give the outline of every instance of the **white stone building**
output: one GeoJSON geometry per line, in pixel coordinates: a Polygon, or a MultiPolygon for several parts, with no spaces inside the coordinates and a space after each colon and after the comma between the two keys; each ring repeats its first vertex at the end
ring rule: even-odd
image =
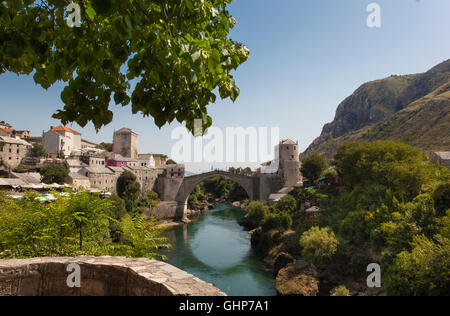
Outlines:
{"type": "Polygon", "coordinates": [[[62,155],[66,157],[71,155],[72,151],[81,149],[81,134],[74,130],[64,126],[59,126],[57,127],[51,127],[49,131],[43,134],[43,144],[49,154],[56,155],[62,155]]]}

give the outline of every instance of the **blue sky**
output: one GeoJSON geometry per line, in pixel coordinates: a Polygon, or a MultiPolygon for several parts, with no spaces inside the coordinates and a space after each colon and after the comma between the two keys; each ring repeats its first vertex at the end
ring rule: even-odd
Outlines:
{"type": "MultiPolygon", "coordinates": [[[[214,120],[214,125],[223,128],[230,126],[280,127],[281,138],[289,138],[299,141],[302,151],[319,135],[324,124],[333,120],[338,104],[365,82],[390,76],[423,72],[450,57],[450,0],[380,0],[382,24],[381,28],[368,28],[366,22],[367,17],[366,6],[373,0],[235,0],[228,9],[238,22],[230,37],[247,45],[251,51],[250,59],[237,70],[236,79],[242,95],[235,103],[227,100],[210,105],[209,111],[214,120]]],[[[17,129],[28,129],[35,135],[39,135],[51,125],[60,124],[50,117],[62,104],[59,97],[63,84],[58,84],[46,91],[35,85],[31,77],[3,73],[0,77],[0,120],[8,121],[17,129]]],[[[132,128],[139,134],[140,152],[154,152],[170,154],[173,142],[169,137],[175,124],[158,129],[151,118],[142,118],[138,115],[132,116],[130,107],[113,106],[114,118],[112,123],[97,133],[91,124],[82,129],[75,124],[69,126],[81,132],[84,139],[97,142],[112,141],[113,130],[126,126],[132,128]]],[[[209,168],[206,164],[187,167],[193,171],[209,168]]]]}

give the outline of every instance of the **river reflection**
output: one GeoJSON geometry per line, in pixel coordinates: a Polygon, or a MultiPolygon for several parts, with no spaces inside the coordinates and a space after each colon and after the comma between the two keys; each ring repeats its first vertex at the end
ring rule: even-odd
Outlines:
{"type": "Polygon", "coordinates": [[[246,214],[242,209],[220,204],[206,216],[199,216],[195,223],[169,229],[164,234],[172,245],[171,249],[162,251],[168,258],[168,263],[188,272],[207,282],[215,285],[230,296],[268,296],[276,294],[271,274],[265,271],[262,258],[255,253],[250,244],[250,236],[237,222],[246,214]]]}

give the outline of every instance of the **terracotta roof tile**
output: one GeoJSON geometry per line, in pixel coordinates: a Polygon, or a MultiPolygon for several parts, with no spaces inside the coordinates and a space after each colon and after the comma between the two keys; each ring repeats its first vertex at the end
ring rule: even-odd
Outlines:
{"type": "Polygon", "coordinates": [[[73,134],[81,135],[82,134],[74,130],[64,126],[57,126],[52,129],[52,131],[64,131],[69,132],[73,134]]]}
{"type": "Polygon", "coordinates": [[[11,133],[15,130],[14,129],[8,128],[0,128],[0,130],[2,130],[7,133],[11,133]]]}

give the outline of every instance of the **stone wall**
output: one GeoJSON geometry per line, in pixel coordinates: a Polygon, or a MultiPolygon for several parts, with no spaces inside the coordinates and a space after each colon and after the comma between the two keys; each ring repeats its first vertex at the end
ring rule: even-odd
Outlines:
{"type": "Polygon", "coordinates": [[[94,257],[83,256],[79,257],[41,258],[0,260],[0,296],[225,296],[225,294],[212,285],[205,282],[183,271],[163,262],[140,258],[106,257],[94,257]],[[81,286],[77,288],[71,288],[67,286],[67,278],[73,271],[66,272],[68,265],[73,263],[78,264],[81,270],[81,286]]]}
{"type": "Polygon", "coordinates": [[[176,213],[178,205],[178,203],[174,201],[160,201],[157,206],[151,209],[146,210],[142,213],[148,218],[151,217],[155,217],[159,220],[163,220],[174,219],[177,217],[177,213],[176,213]]]}

